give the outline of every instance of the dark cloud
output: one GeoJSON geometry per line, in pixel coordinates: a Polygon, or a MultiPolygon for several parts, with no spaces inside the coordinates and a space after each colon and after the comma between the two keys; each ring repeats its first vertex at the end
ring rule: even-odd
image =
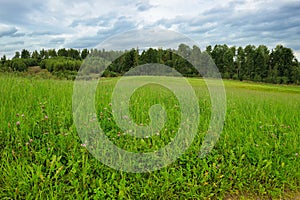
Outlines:
{"type": "Polygon", "coordinates": [[[13,41],[8,43],[4,46],[8,46],[19,45],[24,45],[25,42],[23,41],[13,41]]]}
{"type": "Polygon", "coordinates": [[[73,48],[93,48],[105,40],[117,34],[119,34],[125,31],[128,31],[132,29],[136,28],[136,24],[125,16],[121,16],[116,19],[114,19],[114,22],[110,20],[111,25],[107,27],[99,27],[99,32],[98,30],[97,35],[81,37],[82,38],[77,39],[66,44],[68,47],[73,48]]]}
{"type": "Polygon", "coordinates": [[[137,10],[141,12],[146,11],[154,7],[155,6],[151,5],[148,1],[141,1],[136,4],[137,10]]]}
{"type": "Polygon", "coordinates": [[[48,42],[51,44],[57,45],[62,44],[65,42],[65,38],[56,38],[52,39],[48,42]]]}
{"type": "Polygon", "coordinates": [[[22,37],[26,35],[25,33],[17,33],[19,32],[15,33],[12,35],[10,36],[13,37],[22,37]]]}
{"type": "Polygon", "coordinates": [[[0,37],[9,36],[13,35],[18,31],[16,27],[8,26],[4,25],[0,25],[0,37]]]}
{"type": "Polygon", "coordinates": [[[109,26],[110,21],[115,18],[112,18],[114,17],[107,15],[105,15],[103,16],[96,17],[92,18],[75,20],[70,24],[70,27],[75,27],[79,25],[92,26],[96,26],[105,27],[109,26]]]}
{"type": "Polygon", "coordinates": [[[223,6],[216,6],[213,8],[203,12],[199,12],[198,16],[188,17],[175,17],[172,19],[162,19],[157,21],[156,25],[161,25],[167,28],[169,28],[175,25],[181,32],[195,38],[200,42],[220,44],[224,43],[238,45],[253,44],[257,45],[259,44],[274,45],[283,42],[286,44],[292,44],[288,41],[299,39],[300,21],[300,3],[280,3],[272,5],[256,7],[253,9],[246,9],[242,11],[238,10],[238,6],[244,5],[245,1],[235,1],[223,6]]]}
{"type": "Polygon", "coordinates": [[[28,34],[27,35],[31,37],[34,36],[39,36],[54,35],[58,35],[59,33],[49,30],[44,30],[46,31],[35,31],[28,34]]]}
{"type": "Polygon", "coordinates": [[[102,44],[97,47],[110,50],[114,49],[119,50],[126,50],[137,47],[141,49],[146,49],[150,47],[174,48],[177,48],[180,43],[184,43],[191,46],[195,44],[192,40],[179,33],[162,29],[154,28],[149,29],[133,30],[121,33],[122,34],[115,35],[107,40],[102,44]]]}
{"type": "Polygon", "coordinates": [[[23,26],[27,24],[31,24],[33,22],[30,20],[28,20],[27,15],[33,11],[38,10],[44,10],[44,5],[43,1],[35,0],[26,1],[20,0],[10,0],[8,1],[1,1],[0,12],[0,22],[10,24],[21,25],[23,26]]]}
{"type": "Polygon", "coordinates": [[[97,45],[98,45],[102,38],[98,36],[90,36],[86,37],[82,37],[80,38],[67,43],[65,46],[68,48],[77,48],[81,49],[86,48],[93,48],[97,45]]]}

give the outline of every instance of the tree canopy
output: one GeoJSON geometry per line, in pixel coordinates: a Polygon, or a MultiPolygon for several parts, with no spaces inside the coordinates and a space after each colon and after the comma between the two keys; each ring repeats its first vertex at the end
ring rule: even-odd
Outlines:
{"type": "MultiPolygon", "coordinates": [[[[184,76],[197,77],[201,76],[193,65],[205,65],[203,60],[205,56],[201,57],[205,54],[210,56],[218,68],[223,78],[255,81],[284,84],[300,84],[300,68],[299,63],[291,49],[278,44],[274,49],[269,49],[264,44],[257,47],[253,45],[248,45],[245,47],[230,47],[226,44],[213,46],[209,45],[203,52],[196,46],[190,47],[185,44],[180,44],[177,50],[171,49],[157,49],[151,48],[141,51],[138,48],[124,51],[110,51],[94,49],[84,49],[82,50],[62,48],[57,50],[53,49],[43,49],[39,51],[36,50],[32,52],[25,49],[16,52],[12,59],[7,59],[6,55],[2,56],[0,62],[0,71],[18,71],[22,72],[33,66],[39,66],[43,69],[46,69],[53,74],[60,74],[69,73],[73,74],[72,78],[73,80],[85,58],[90,55],[104,57],[111,63],[102,76],[117,76],[122,75],[132,68],[147,63],[157,63],[166,65],[175,69],[184,76]],[[190,63],[184,58],[189,58],[190,63]]],[[[98,73],[97,66],[90,68],[90,73],[98,73]]]]}

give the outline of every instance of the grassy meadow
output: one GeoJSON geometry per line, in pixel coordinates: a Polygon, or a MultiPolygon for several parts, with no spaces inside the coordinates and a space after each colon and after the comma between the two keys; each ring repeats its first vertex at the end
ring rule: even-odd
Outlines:
{"type": "MultiPolygon", "coordinates": [[[[219,140],[209,155],[203,158],[199,158],[199,151],[204,137],[209,125],[210,115],[210,97],[203,80],[195,78],[188,79],[199,99],[200,119],[197,137],[186,153],[170,165],[157,171],[146,173],[128,173],[115,170],[106,166],[92,156],[87,150],[77,134],[72,117],[72,102],[73,82],[63,80],[24,78],[8,74],[0,74],[0,199],[211,199],[255,199],[260,198],[287,199],[300,198],[300,86],[275,85],[225,80],[227,100],[227,111],[225,125],[219,140]]],[[[162,104],[167,113],[167,121],[162,130],[152,137],[141,139],[130,136],[117,127],[111,112],[111,95],[118,78],[105,78],[100,81],[96,97],[97,118],[109,139],[115,144],[128,151],[137,152],[148,152],[157,150],[170,142],[178,130],[178,122],[180,118],[180,110],[178,102],[172,92],[162,86],[150,84],[136,90],[130,100],[130,111],[135,122],[140,125],[149,124],[148,109],[154,104],[162,104]]]]}

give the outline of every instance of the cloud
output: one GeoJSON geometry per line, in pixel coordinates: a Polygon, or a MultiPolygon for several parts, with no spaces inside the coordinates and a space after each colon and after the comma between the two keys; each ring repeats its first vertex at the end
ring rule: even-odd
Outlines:
{"type": "Polygon", "coordinates": [[[63,44],[65,42],[65,38],[55,38],[53,39],[52,39],[48,42],[51,44],[58,45],[59,44],[63,44]]]}
{"type": "MultiPolygon", "coordinates": [[[[67,43],[67,47],[74,48],[93,48],[105,40],[117,34],[119,34],[125,31],[128,31],[132,29],[136,28],[136,26],[135,22],[124,16],[119,16],[118,18],[107,21],[106,26],[96,26],[97,30],[96,34],[92,34],[83,36],[75,39],[67,43]]],[[[86,23],[83,27],[88,27],[86,23]]],[[[104,19],[107,16],[103,16],[104,19]]]]}
{"type": "Polygon", "coordinates": [[[11,47],[15,45],[24,45],[24,41],[12,41],[8,44],[1,44],[2,46],[7,47],[11,47]]]}
{"type": "Polygon", "coordinates": [[[78,25],[91,26],[96,26],[105,27],[109,26],[111,19],[112,21],[112,16],[106,15],[107,16],[102,16],[89,18],[85,19],[75,19],[70,25],[70,27],[77,27],[78,25]]]}
{"type": "Polygon", "coordinates": [[[164,29],[154,28],[149,29],[132,30],[114,36],[110,38],[103,43],[96,47],[107,49],[110,50],[116,49],[114,50],[126,50],[137,47],[141,49],[146,49],[150,47],[163,48],[177,48],[180,43],[185,43],[191,46],[196,43],[191,40],[180,33],[164,29]]]}
{"type": "Polygon", "coordinates": [[[36,31],[29,33],[28,32],[28,36],[32,37],[33,36],[41,36],[54,35],[58,35],[59,33],[49,30],[45,30],[47,31],[36,31]]]}
{"type": "Polygon", "coordinates": [[[135,5],[137,6],[137,10],[142,12],[145,11],[146,11],[154,7],[154,6],[149,3],[149,1],[140,1],[135,5]]]}
{"type": "Polygon", "coordinates": [[[0,24],[0,37],[9,36],[13,35],[18,31],[16,27],[2,24],[0,24]]]}
{"type": "Polygon", "coordinates": [[[233,1],[227,4],[216,6],[210,9],[205,10],[197,15],[183,17],[179,16],[169,19],[164,18],[156,22],[156,25],[168,28],[173,28],[178,31],[182,32],[195,39],[201,43],[206,45],[211,44],[220,44],[224,43],[239,46],[239,45],[244,46],[248,44],[255,44],[253,45],[265,44],[272,48],[278,43],[285,42],[287,45],[292,40],[299,37],[299,33],[297,33],[300,27],[300,13],[293,7],[298,7],[292,3],[285,3],[262,5],[259,6],[253,5],[247,1],[233,1]]]}
{"type": "Polygon", "coordinates": [[[18,31],[16,34],[15,32],[12,36],[11,34],[10,37],[16,37],[14,38],[18,37],[22,37],[26,35],[26,34],[21,32],[19,33],[18,31]]]}
{"type": "Polygon", "coordinates": [[[64,45],[68,48],[77,48],[81,49],[86,48],[94,48],[98,43],[99,45],[99,39],[102,39],[97,36],[90,36],[86,37],[82,37],[69,42],[64,45]]]}
{"type": "MultiPolygon", "coordinates": [[[[299,42],[300,32],[300,1],[287,0],[279,1],[272,0],[260,1],[246,0],[214,1],[192,0],[188,1],[176,0],[141,0],[137,1],[131,0],[118,1],[114,0],[107,1],[91,0],[82,1],[52,0],[47,1],[33,0],[24,1],[18,0],[10,0],[1,3],[0,12],[0,37],[7,39],[1,43],[12,43],[14,38],[24,41],[23,48],[54,48],[58,47],[87,48],[92,48],[106,39],[118,34],[137,28],[164,28],[182,33],[199,42],[203,49],[207,45],[221,44],[225,43],[238,46],[266,44],[270,48],[274,48],[277,44],[281,43],[293,48],[295,52],[300,52],[299,42]]],[[[15,44],[15,51],[19,50],[19,46],[15,44]]],[[[0,51],[3,52],[7,51],[1,46],[0,51]]],[[[119,43],[126,44],[125,40],[119,43]]]]}
{"type": "Polygon", "coordinates": [[[29,24],[32,22],[27,18],[28,13],[29,13],[37,9],[43,9],[43,4],[41,1],[37,0],[30,0],[26,1],[20,0],[11,0],[7,1],[1,1],[0,12],[0,22],[6,23],[8,24],[12,23],[16,25],[20,25],[29,24]]]}

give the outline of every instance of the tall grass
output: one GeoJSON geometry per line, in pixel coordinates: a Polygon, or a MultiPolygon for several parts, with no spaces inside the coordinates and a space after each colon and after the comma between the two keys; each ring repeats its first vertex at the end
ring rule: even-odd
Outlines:
{"type": "MultiPolygon", "coordinates": [[[[106,166],[91,156],[78,136],[72,118],[72,100],[73,82],[69,81],[27,79],[0,74],[0,161],[0,199],[81,199],[85,198],[98,199],[180,199],[226,198],[230,196],[252,198],[290,198],[294,195],[299,195],[300,187],[300,88],[295,86],[284,86],[244,83],[233,81],[225,81],[227,96],[227,113],[224,129],[218,142],[210,154],[204,158],[199,158],[199,151],[209,123],[210,115],[210,100],[203,79],[189,79],[199,100],[200,116],[198,135],[189,150],[174,163],[160,170],[149,173],[135,174],[117,171],[106,166]]],[[[178,128],[179,113],[178,102],[172,92],[159,85],[147,85],[137,90],[131,98],[130,110],[135,122],[144,125],[149,123],[148,109],[151,105],[159,103],[165,107],[168,116],[166,125],[158,134],[150,138],[138,139],[132,137],[117,127],[113,119],[110,106],[112,90],[118,79],[103,79],[99,85],[96,97],[98,119],[107,136],[117,145],[126,150],[136,152],[144,152],[157,150],[171,141],[178,128]]]]}

